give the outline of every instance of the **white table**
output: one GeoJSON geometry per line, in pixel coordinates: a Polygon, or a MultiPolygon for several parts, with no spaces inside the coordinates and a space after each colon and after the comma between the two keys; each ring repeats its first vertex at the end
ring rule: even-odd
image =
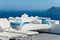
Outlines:
{"type": "Polygon", "coordinates": [[[0,40],[19,40],[17,39],[21,40],[22,36],[26,36],[25,37],[28,35],[17,34],[15,33],[4,32],[0,32],[0,40]]]}
{"type": "Polygon", "coordinates": [[[18,30],[8,30],[4,32],[15,33],[25,35],[27,35],[30,40],[33,40],[33,36],[36,36],[40,33],[32,31],[28,31],[18,30]]]}

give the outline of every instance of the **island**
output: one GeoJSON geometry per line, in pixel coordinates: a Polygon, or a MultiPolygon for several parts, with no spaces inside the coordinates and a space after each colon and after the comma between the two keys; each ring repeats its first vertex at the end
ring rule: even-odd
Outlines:
{"type": "Polygon", "coordinates": [[[46,11],[49,12],[60,12],[60,7],[54,7],[54,6],[50,8],[46,11]]]}

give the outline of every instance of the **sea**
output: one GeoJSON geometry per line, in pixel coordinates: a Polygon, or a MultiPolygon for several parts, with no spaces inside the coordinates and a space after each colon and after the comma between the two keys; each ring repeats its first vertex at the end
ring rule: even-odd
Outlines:
{"type": "Polygon", "coordinates": [[[30,16],[37,16],[42,17],[46,17],[50,18],[54,20],[60,20],[60,12],[53,12],[41,11],[10,11],[0,10],[0,18],[4,18],[15,17],[21,17],[21,15],[23,15],[25,13],[29,15],[30,16]]]}

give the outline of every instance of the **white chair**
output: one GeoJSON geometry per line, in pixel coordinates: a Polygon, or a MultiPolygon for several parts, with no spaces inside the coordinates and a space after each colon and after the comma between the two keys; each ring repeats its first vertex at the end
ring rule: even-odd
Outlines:
{"type": "Polygon", "coordinates": [[[5,18],[0,18],[0,29],[4,29],[3,30],[10,27],[10,22],[5,18]]]}

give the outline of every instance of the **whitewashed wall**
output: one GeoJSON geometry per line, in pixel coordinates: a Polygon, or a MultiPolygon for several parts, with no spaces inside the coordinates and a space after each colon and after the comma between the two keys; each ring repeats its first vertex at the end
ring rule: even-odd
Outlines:
{"type": "Polygon", "coordinates": [[[51,27],[50,32],[53,33],[60,33],[60,24],[52,24],[51,27]]]}

